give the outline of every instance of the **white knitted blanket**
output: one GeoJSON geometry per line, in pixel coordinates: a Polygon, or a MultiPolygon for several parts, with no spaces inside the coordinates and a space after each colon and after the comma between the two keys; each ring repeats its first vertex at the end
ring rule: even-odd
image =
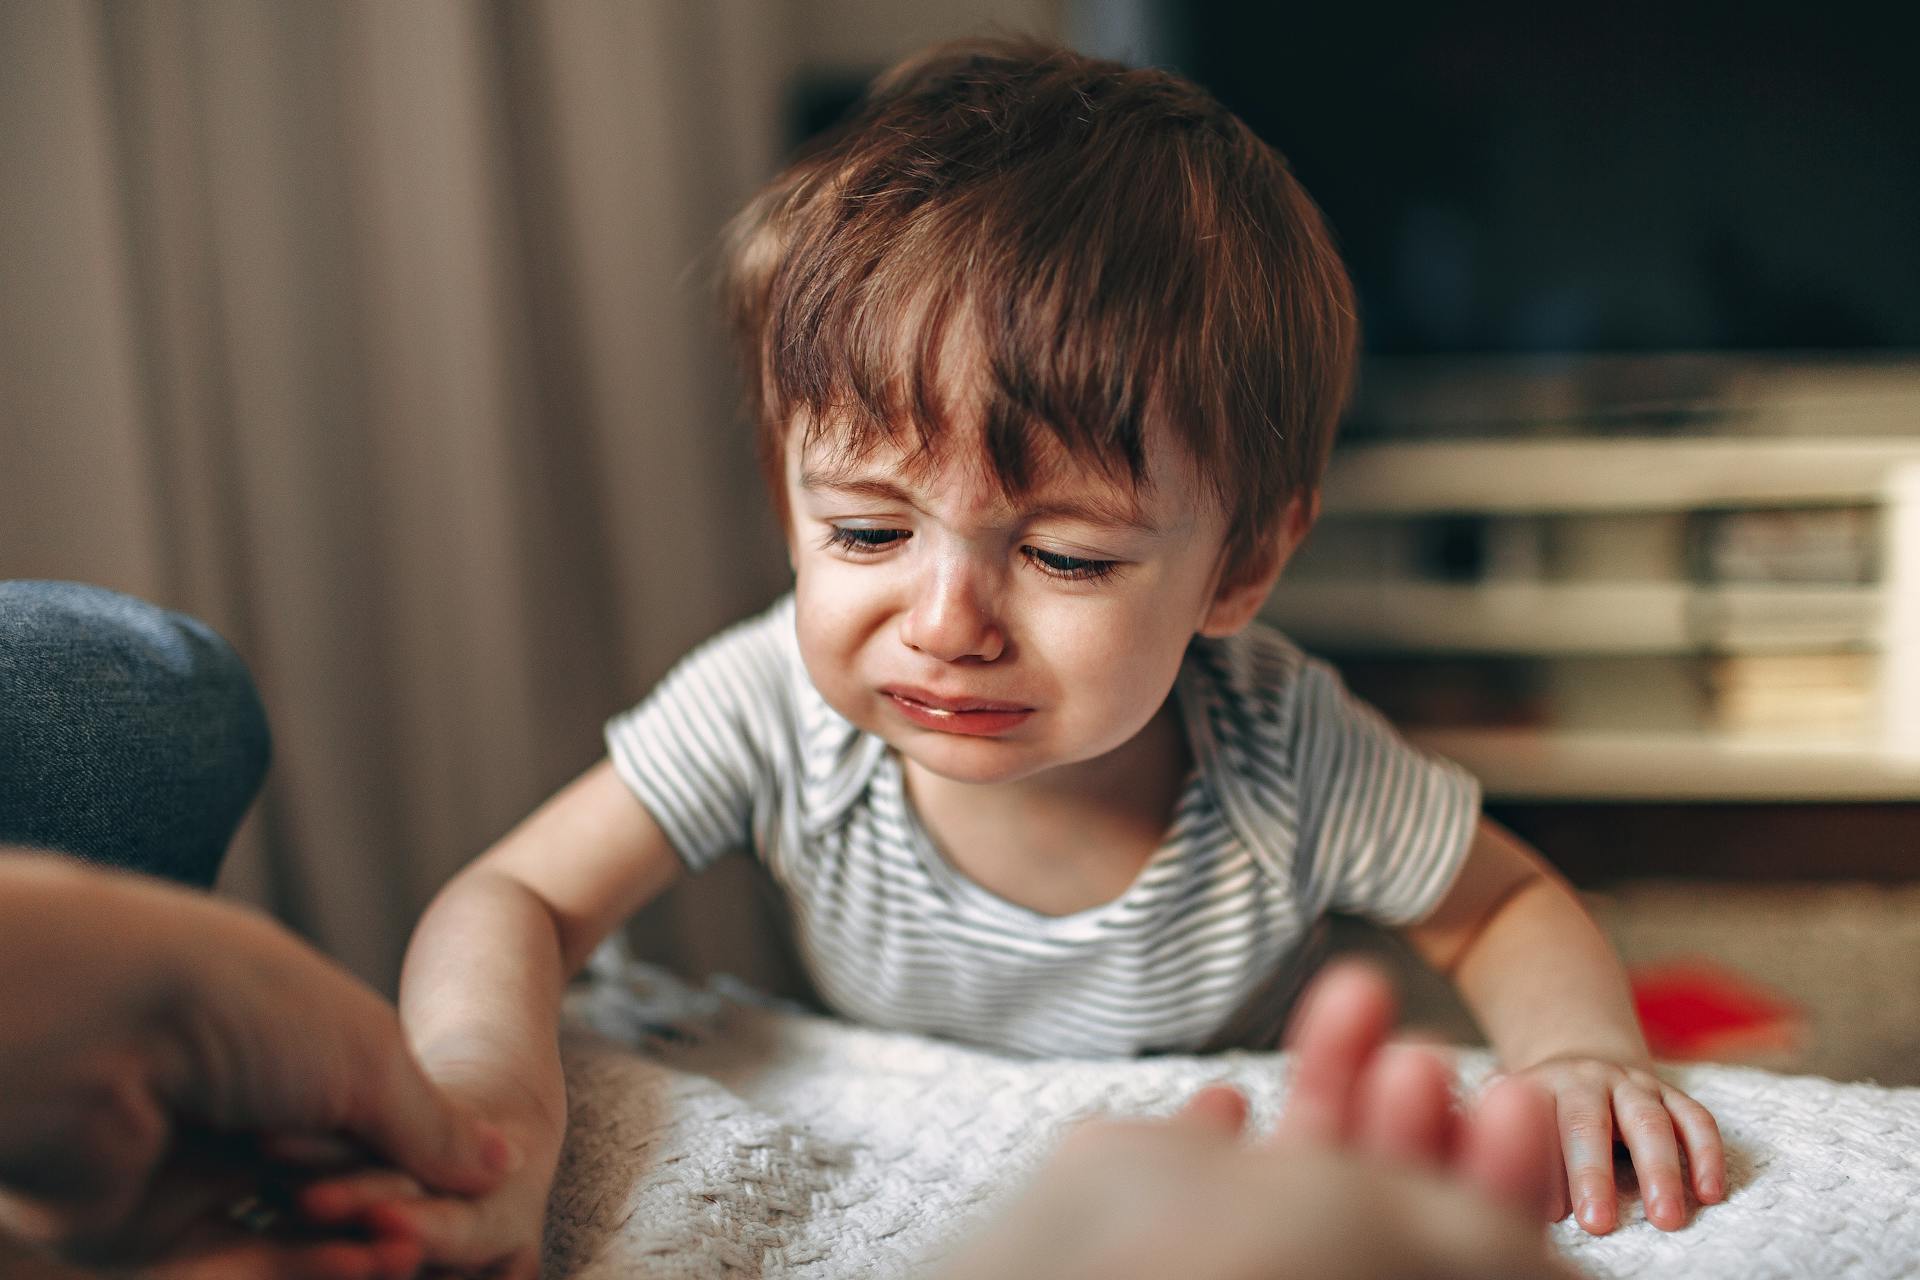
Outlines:
{"type": "MultiPolygon", "coordinates": [[[[922,1273],[1016,1193],[1071,1123],[1093,1113],[1164,1115],[1205,1082],[1231,1081],[1253,1100],[1255,1123],[1270,1122],[1284,1094],[1284,1057],[1265,1053],[1104,1061],[1010,1059],[916,1036],[878,1032],[770,1006],[737,989],[690,990],[660,972],[601,957],[591,986],[571,999],[566,1056],[571,1111],[569,1136],[548,1217],[548,1278],[765,1276],[884,1277],[922,1273]]],[[[1561,1222],[1551,1239],[1593,1277],[1865,1278],[1920,1276],[1920,1092],[1726,1067],[1674,1068],[1672,1077],[1716,1114],[1729,1147],[1730,1196],[1675,1234],[1654,1230],[1630,1202],[1621,1229],[1599,1239],[1561,1222]]],[[[1486,1074],[1485,1054],[1463,1053],[1461,1070],[1470,1080],[1486,1074]]]]}

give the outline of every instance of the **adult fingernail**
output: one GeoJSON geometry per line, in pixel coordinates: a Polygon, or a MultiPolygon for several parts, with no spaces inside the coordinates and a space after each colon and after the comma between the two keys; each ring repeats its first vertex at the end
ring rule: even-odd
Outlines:
{"type": "Polygon", "coordinates": [[[484,1141],[484,1161],[490,1170],[503,1175],[515,1173],[524,1163],[524,1153],[519,1146],[497,1130],[489,1129],[484,1141]]]}

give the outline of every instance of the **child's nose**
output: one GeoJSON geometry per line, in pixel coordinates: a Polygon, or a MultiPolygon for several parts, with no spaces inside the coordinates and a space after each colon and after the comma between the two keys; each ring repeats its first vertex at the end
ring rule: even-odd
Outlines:
{"type": "Polygon", "coordinates": [[[915,584],[915,597],[902,622],[902,639],[910,647],[940,661],[951,662],[972,658],[994,662],[1005,650],[1005,636],[992,603],[990,591],[966,565],[942,565],[915,584]]]}

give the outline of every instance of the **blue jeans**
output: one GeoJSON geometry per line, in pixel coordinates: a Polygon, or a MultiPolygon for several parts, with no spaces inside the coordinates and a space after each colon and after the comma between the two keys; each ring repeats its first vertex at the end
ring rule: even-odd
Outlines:
{"type": "Polygon", "coordinates": [[[0,842],[52,850],[205,887],[212,885],[237,825],[260,787],[271,753],[265,714],[246,667],[223,640],[197,621],[101,588],[64,582],[0,581],[0,842]]]}

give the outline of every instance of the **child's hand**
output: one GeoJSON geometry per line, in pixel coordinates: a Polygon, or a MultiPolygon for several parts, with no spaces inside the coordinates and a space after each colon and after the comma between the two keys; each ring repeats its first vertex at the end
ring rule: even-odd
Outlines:
{"type": "Polygon", "coordinates": [[[408,1175],[388,1169],[368,1169],[305,1188],[297,1202],[304,1219],[319,1227],[363,1226],[383,1238],[398,1238],[418,1245],[426,1268],[432,1273],[485,1274],[495,1280],[535,1280],[539,1273],[541,1237],[550,1179],[521,1169],[490,1194],[474,1198],[430,1193],[408,1175]]]}
{"type": "Polygon", "coordinates": [[[516,1153],[532,1153],[489,1192],[474,1196],[434,1193],[406,1174],[390,1168],[367,1168],[309,1185],[298,1197],[297,1207],[310,1224],[327,1227],[358,1226],[381,1238],[397,1238],[419,1243],[429,1274],[486,1275],[491,1280],[536,1280],[540,1269],[540,1247],[559,1138],[546,1136],[538,1119],[518,1122],[482,1090],[462,1087],[461,1082],[440,1079],[435,1082],[448,1095],[489,1118],[511,1142],[516,1153]]]}
{"type": "Polygon", "coordinates": [[[1694,1193],[1703,1205],[1718,1202],[1726,1192],[1724,1145],[1712,1115],[1690,1096],[1659,1079],[1647,1064],[1623,1065],[1597,1058],[1565,1057],[1546,1061],[1512,1075],[1536,1082],[1553,1095],[1567,1176],[1549,1213],[1554,1220],[1566,1215],[1571,1204],[1582,1227],[1595,1235],[1609,1233],[1618,1223],[1613,1150],[1617,1137],[1631,1157],[1648,1221],[1662,1230],[1676,1230],[1688,1220],[1681,1158],[1683,1150],[1694,1193]]]}

